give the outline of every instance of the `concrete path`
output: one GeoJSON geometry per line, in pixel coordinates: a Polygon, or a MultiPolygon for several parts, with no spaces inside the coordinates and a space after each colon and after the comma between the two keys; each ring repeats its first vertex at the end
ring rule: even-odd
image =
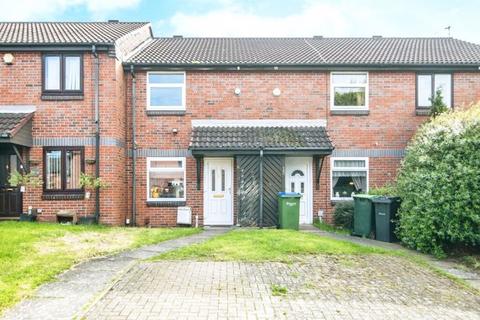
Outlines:
{"type": "Polygon", "coordinates": [[[80,264],[60,275],[56,281],[41,286],[32,297],[22,301],[3,315],[3,319],[72,319],[81,316],[88,306],[101,296],[139,260],[152,257],[161,253],[204,241],[231,230],[227,228],[209,228],[199,234],[167,241],[118,254],[113,256],[91,260],[80,264]]]}
{"type": "Polygon", "coordinates": [[[314,233],[323,236],[351,242],[362,245],[373,246],[387,249],[404,251],[412,254],[416,254],[427,260],[428,262],[447,273],[461,279],[478,290],[480,290],[480,274],[467,271],[466,268],[453,261],[436,259],[432,256],[424,254],[408,249],[397,243],[390,243],[358,237],[346,235],[323,231],[311,225],[302,225],[301,230],[305,232],[314,233]]]}

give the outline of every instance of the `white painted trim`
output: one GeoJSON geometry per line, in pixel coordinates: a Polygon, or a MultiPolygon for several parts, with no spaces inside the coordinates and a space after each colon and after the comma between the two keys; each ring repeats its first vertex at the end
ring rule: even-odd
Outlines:
{"type": "Polygon", "coordinates": [[[336,170],[341,171],[366,171],[366,189],[367,193],[369,189],[369,158],[367,157],[330,157],[330,190],[331,200],[339,201],[344,200],[353,200],[352,196],[348,198],[344,197],[334,197],[333,190],[333,186],[332,182],[334,167],[334,160],[361,160],[365,161],[365,169],[354,167],[346,167],[336,168],[336,170]]]}
{"type": "Polygon", "coordinates": [[[187,190],[186,171],[186,157],[147,157],[147,178],[146,185],[147,197],[147,201],[165,202],[166,201],[170,202],[177,201],[186,201],[187,190]],[[183,171],[184,175],[184,198],[150,198],[150,171],[161,172],[179,172],[183,171]],[[152,161],[182,161],[182,168],[157,168],[151,169],[150,165],[152,161]]]}
{"type": "Polygon", "coordinates": [[[296,119],[268,119],[263,120],[255,119],[222,120],[211,120],[204,119],[200,120],[192,120],[192,127],[221,127],[225,126],[232,127],[302,127],[326,127],[326,119],[313,119],[308,120],[296,119]]]}
{"type": "Polygon", "coordinates": [[[230,204],[231,206],[230,211],[231,213],[229,222],[222,224],[213,224],[216,225],[223,225],[228,226],[233,225],[234,219],[234,186],[234,159],[229,157],[207,157],[204,158],[203,179],[203,207],[204,225],[208,225],[206,216],[207,216],[206,212],[207,200],[207,189],[206,189],[209,184],[207,180],[208,174],[208,165],[209,161],[222,160],[228,160],[230,164],[231,176],[230,204]]]}
{"type": "Polygon", "coordinates": [[[338,72],[333,70],[330,74],[330,110],[338,111],[341,110],[345,111],[364,110],[369,110],[369,72],[357,72],[359,71],[352,72],[344,71],[338,72]],[[333,75],[337,74],[366,74],[367,80],[366,84],[348,84],[348,83],[337,85],[335,86],[348,87],[365,87],[365,106],[334,106],[334,94],[333,75]]]}
{"type": "Polygon", "coordinates": [[[0,113],[31,113],[36,111],[36,106],[32,105],[0,105],[0,113]]]}
{"type": "Polygon", "coordinates": [[[154,72],[147,72],[146,88],[147,98],[147,110],[159,111],[182,111],[186,110],[186,71],[156,71],[154,72]],[[150,90],[152,87],[159,88],[182,88],[182,106],[150,106],[150,90]],[[174,83],[152,84],[149,83],[149,74],[183,74],[183,84],[174,83]]]}

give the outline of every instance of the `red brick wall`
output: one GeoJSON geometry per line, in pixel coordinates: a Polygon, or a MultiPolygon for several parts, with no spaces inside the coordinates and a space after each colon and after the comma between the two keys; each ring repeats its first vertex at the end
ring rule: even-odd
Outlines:
{"type": "MultiPolygon", "coordinates": [[[[369,116],[330,115],[329,88],[330,74],[325,72],[187,72],[187,93],[186,102],[187,110],[185,116],[147,116],[145,112],[146,108],[146,72],[137,72],[137,143],[139,149],[188,149],[191,130],[191,120],[198,119],[327,119],[327,128],[331,138],[338,150],[379,149],[404,149],[418,127],[427,117],[415,115],[415,72],[369,72],[369,116]],[[273,97],[272,90],[277,87],[281,89],[281,96],[273,97]],[[239,97],[235,95],[233,90],[238,87],[242,89],[239,97]],[[172,129],[178,129],[177,135],[172,133],[172,129]]],[[[145,158],[139,158],[137,168],[138,181],[137,198],[138,221],[141,225],[146,218],[153,225],[175,224],[176,208],[146,207],[146,165],[145,158]]],[[[395,178],[400,161],[398,157],[369,157],[369,187],[381,186],[395,178]]],[[[456,105],[480,99],[480,74],[476,73],[454,74],[454,97],[456,105]]],[[[325,211],[327,220],[331,219],[332,204],[330,200],[330,158],[325,158],[318,191],[314,188],[314,217],[320,209],[325,211]]],[[[202,222],[203,190],[196,191],[196,172],[194,159],[189,157],[187,169],[187,205],[192,207],[194,214],[199,213],[202,222]]],[[[130,101],[127,93],[129,116],[131,111],[130,101]]],[[[131,146],[130,131],[128,141],[131,146]]],[[[131,206],[131,196],[129,196],[129,206],[131,206]]],[[[128,85],[132,84],[129,78],[128,85]]]]}
{"type": "MultiPolygon", "coordinates": [[[[12,66],[0,63],[0,105],[33,105],[37,107],[33,120],[33,136],[48,138],[81,137],[93,137],[95,132],[94,114],[93,54],[87,52],[83,54],[84,70],[84,100],[56,101],[46,101],[41,99],[42,83],[42,56],[40,52],[32,52],[26,53],[14,52],[15,60],[12,66]]],[[[101,133],[102,137],[114,138],[125,143],[126,127],[124,73],[120,63],[105,53],[100,53],[100,107],[101,133]]],[[[101,192],[101,222],[111,224],[123,224],[126,213],[126,202],[125,198],[126,190],[126,176],[125,172],[126,162],[125,149],[112,146],[101,146],[100,170],[102,178],[110,187],[101,192]]],[[[72,200],[64,201],[42,200],[42,193],[41,188],[29,188],[24,195],[24,211],[29,206],[44,209],[40,219],[45,220],[54,220],[56,212],[61,209],[71,209],[80,214],[90,214],[94,212],[94,197],[88,200],[72,200]]],[[[43,167],[42,146],[34,146],[30,151],[30,157],[33,163],[32,169],[42,173],[43,167]]],[[[94,159],[94,145],[85,146],[85,159],[94,159]]],[[[85,164],[86,172],[90,174],[94,174],[95,165],[85,164]]]]}

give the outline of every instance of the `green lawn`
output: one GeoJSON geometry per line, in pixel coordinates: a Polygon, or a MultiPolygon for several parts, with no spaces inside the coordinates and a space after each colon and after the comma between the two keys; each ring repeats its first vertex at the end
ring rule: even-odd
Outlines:
{"type": "Polygon", "coordinates": [[[221,261],[249,261],[253,262],[262,261],[275,261],[290,262],[303,255],[318,254],[346,255],[357,254],[381,254],[390,253],[390,251],[378,248],[363,246],[347,242],[296,231],[267,229],[245,229],[241,230],[235,230],[202,243],[186,247],[160,255],[153,260],[184,259],[206,260],[221,261]]]}
{"type": "Polygon", "coordinates": [[[150,244],[197,233],[199,229],[189,228],[159,228],[155,229],[137,228],[112,228],[100,226],[74,226],[54,224],[25,223],[13,222],[0,222],[0,313],[30,293],[41,284],[53,279],[59,273],[69,268],[76,263],[97,256],[104,255],[143,245],[150,244]]]}
{"type": "Polygon", "coordinates": [[[342,234],[347,235],[351,234],[351,230],[345,229],[331,225],[327,223],[319,221],[320,220],[315,220],[313,224],[314,226],[323,231],[329,232],[342,234]]]}

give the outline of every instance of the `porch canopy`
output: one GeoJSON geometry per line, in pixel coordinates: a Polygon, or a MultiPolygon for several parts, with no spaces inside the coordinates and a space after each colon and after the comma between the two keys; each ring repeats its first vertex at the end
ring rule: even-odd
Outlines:
{"type": "Polygon", "coordinates": [[[237,173],[235,177],[238,188],[238,224],[242,226],[252,226],[269,227],[278,225],[278,212],[277,193],[285,190],[285,156],[313,157],[315,165],[315,182],[317,190],[319,189],[319,179],[324,157],[332,153],[333,145],[326,132],[324,120],[288,120],[200,120],[192,121],[192,132],[190,150],[197,160],[197,190],[201,185],[201,157],[223,157],[221,156],[235,157],[237,173]]]}
{"type": "Polygon", "coordinates": [[[290,120],[285,120],[203,120],[192,121],[192,132],[190,150],[194,156],[219,156],[246,154],[257,154],[262,150],[263,154],[306,155],[327,155],[332,153],[333,146],[326,132],[324,120],[290,120]]]}
{"type": "Polygon", "coordinates": [[[33,143],[32,134],[32,122],[33,112],[18,112],[14,113],[10,112],[2,112],[0,107],[0,143],[4,144],[8,143],[26,147],[31,147],[33,143]]]}

